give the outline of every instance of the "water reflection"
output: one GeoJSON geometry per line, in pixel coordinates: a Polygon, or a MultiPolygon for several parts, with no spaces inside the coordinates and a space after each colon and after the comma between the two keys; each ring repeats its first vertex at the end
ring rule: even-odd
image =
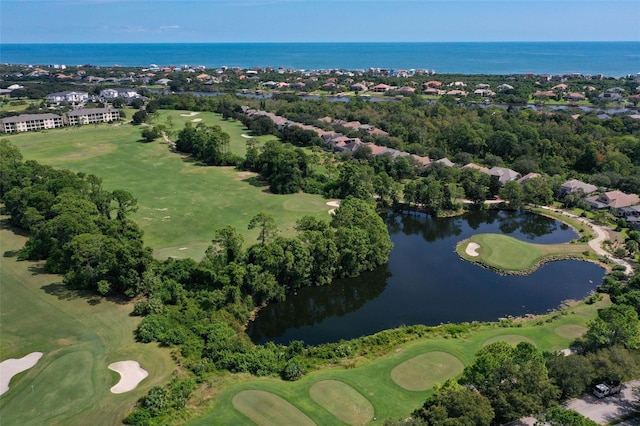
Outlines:
{"type": "Polygon", "coordinates": [[[435,325],[446,322],[487,321],[503,317],[545,312],[556,307],[565,299],[580,299],[586,297],[602,279],[605,271],[597,265],[578,261],[565,261],[548,263],[529,276],[502,276],[460,259],[455,252],[455,246],[459,241],[479,232],[505,233],[519,239],[546,244],[567,242],[577,238],[577,234],[569,227],[552,219],[525,212],[481,211],[454,218],[433,219],[423,214],[390,214],[386,219],[394,245],[388,265],[354,279],[339,280],[328,286],[302,289],[282,303],[274,303],[261,310],[247,331],[254,341],[260,343],[270,340],[283,343],[298,339],[313,344],[352,338],[405,324],[435,325]]]}

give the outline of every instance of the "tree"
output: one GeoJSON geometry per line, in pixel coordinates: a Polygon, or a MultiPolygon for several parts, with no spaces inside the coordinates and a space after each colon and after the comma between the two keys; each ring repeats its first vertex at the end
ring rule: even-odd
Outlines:
{"type": "Polygon", "coordinates": [[[597,426],[597,423],[575,411],[558,406],[550,408],[538,419],[542,425],[555,426],[597,426]]]}
{"type": "Polygon", "coordinates": [[[148,113],[144,110],[142,109],[137,111],[133,114],[132,118],[132,122],[135,124],[139,125],[147,121],[148,113]]]}
{"type": "Polygon", "coordinates": [[[274,237],[277,233],[277,228],[274,217],[272,215],[262,212],[260,212],[253,217],[250,221],[248,225],[248,229],[251,230],[257,228],[259,229],[259,234],[258,239],[261,243],[261,245],[265,245],[266,241],[274,237]]]}
{"type": "Polygon", "coordinates": [[[543,356],[532,344],[523,341],[514,347],[503,341],[499,341],[484,347],[477,352],[475,362],[471,365],[466,367],[461,378],[461,383],[471,385],[489,400],[495,412],[495,421],[504,423],[532,413],[538,413],[550,405],[560,393],[550,380],[543,356]]]}
{"type": "Polygon", "coordinates": [[[610,347],[616,345],[621,345],[631,349],[636,349],[640,347],[640,320],[636,311],[632,306],[616,304],[608,308],[600,309],[597,318],[589,322],[588,326],[588,330],[583,339],[585,345],[587,350],[593,350],[604,347],[610,347]]]}
{"type": "Polygon", "coordinates": [[[499,193],[500,197],[509,203],[510,207],[515,208],[519,208],[522,204],[524,200],[524,192],[522,186],[518,182],[514,181],[508,181],[500,191],[499,193]]]}
{"type": "Polygon", "coordinates": [[[413,413],[413,417],[421,419],[425,421],[427,425],[442,426],[486,426],[490,425],[494,417],[494,412],[489,400],[476,391],[460,385],[454,381],[449,380],[442,387],[436,388],[434,394],[427,399],[422,408],[417,410],[413,413]]]}
{"type": "Polygon", "coordinates": [[[242,259],[243,254],[242,250],[244,239],[241,234],[239,234],[235,228],[231,226],[226,226],[215,231],[215,235],[212,241],[213,245],[208,248],[206,252],[206,258],[215,259],[219,260],[222,265],[226,265],[232,262],[236,262],[242,259]]]}
{"type": "Polygon", "coordinates": [[[113,199],[117,204],[116,210],[117,214],[116,218],[119,220],[124,220],[128,214],[137,211],[137,199],[133,197],[133,195],[127,191],[123,190],[116,190],[112,192],[113,199]]]}

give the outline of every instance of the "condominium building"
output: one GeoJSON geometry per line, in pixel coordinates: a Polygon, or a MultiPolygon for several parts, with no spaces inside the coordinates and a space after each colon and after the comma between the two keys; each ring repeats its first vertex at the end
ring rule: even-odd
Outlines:
{"type": "Polygon", "coordinates": [[[18,116],[8,117],[1,120],[2,130],[5,133],[10,133],[30,131],[63,127],[64,123],[64,118],[63,116],[50,113],[44,114],[23,114],[18,116]]]}

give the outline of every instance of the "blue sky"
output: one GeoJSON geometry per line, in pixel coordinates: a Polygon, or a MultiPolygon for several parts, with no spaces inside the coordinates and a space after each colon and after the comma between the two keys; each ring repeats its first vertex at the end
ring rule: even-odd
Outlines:
{"type": "Polygon", "coordinates": [[[391,0],[374,1],[260,0],[0,0],[0,43],[114,43],[183,42],[412,42],[471,41],[640,41],[640,0],[503,0],[493,1],[475,0],[421,1],[391,0]]]}

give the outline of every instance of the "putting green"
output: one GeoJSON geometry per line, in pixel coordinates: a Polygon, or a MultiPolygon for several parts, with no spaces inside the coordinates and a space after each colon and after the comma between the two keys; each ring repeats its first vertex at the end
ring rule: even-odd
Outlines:
{"type": "Polygon", "coordinates": [[[374,413],[374,407],[365,397],[352,387],[340,381],[334,380],[325,380],[316,383],[310,387],[309,393],[312,399],[340,420],[351,425],[362,425],[367,424],[373,419],[374,413]]]}
{"type": "Polygon", "coordinates": [[[568,324],[557,327],[554,331],[558,336],[570,339],[575,339],[580,337],[586,333],[587,328],[583,326],[574,324],[568,324]]]}
{"type": "Polygon", "coordinates": [[[407,390],[414,391],[422,391],[430,389],[437,383],[441,383],[448,379],[461,373],[464,369],[464,365],[457,357],[445,352],[434,351],[414,357],[400,364],[393,369],[391,373],[392,380],[399,386],[407,390]]]}
{"type": "Polygon", "coordinates": [[[591,252],[588,244],[534,244],[526,242],[501,234],[479,234],[459,243],[456,250],[461,257],[472,262],[479,262],[491,268],[506,272],[530,272],[546,260],[584,257],[583,252],[591,252]],[[474,250],[466,250],[473,244],[474,250]]]}
{"type": "Polygon", "coordinates": [[[504,341],[514,346],[521,342],[526,342],[530,343],[535,346],[537,346],[534,341],[524,336],[518,335],[514,335],[508,334],[510,335],[504,335],[496,336],[487,340],[483,343],[483,347],[498,341],[504,341]]]}
{"type": "Polygon", "coordinates": [[[270,392],[258,390],[245,390],[238,393],[233,397],[232,402],[234,408],[246,416],[256,424],[262,426],[272,425],[277,426],[290,424],[291,425],[316,425],[313,421],[297,408],[284,399],[270,392]]]}

